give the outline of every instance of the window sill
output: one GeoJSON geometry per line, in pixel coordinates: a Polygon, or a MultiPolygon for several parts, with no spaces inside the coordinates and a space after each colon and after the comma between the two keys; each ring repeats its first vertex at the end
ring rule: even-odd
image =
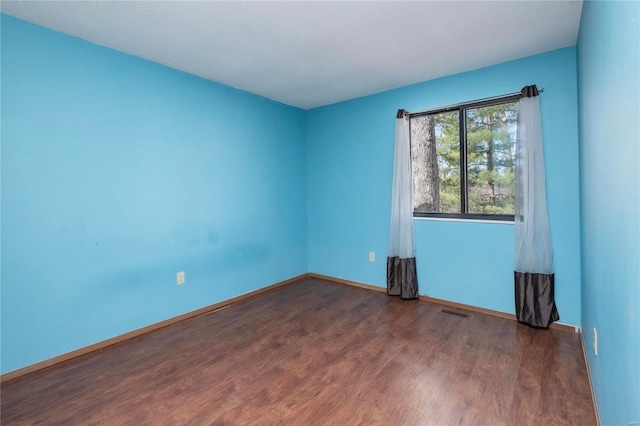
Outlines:
{"type": "Polygon", "coordinates": [[[456,222],[479,223],[497,224],[506,225],[514,225],[515,221],[501,220],[494,220],[474,219],[452,218],[430,217],[413,217],[414,220],[421,221],[437,221],[456,222]]]}

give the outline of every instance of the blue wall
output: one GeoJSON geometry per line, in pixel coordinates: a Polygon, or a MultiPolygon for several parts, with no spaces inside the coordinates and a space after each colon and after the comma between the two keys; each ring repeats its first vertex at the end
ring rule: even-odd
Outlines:
{"type": "Polygon", "coordinates": [[[582,321],[586,349],[602,425],[625,425],[640,421],[640,178],[640,83],[640,2],[597,2],[585,1],[578,41],[578,55],[582,221],[582,314],[582,321]],[[598,357],[593,354],[593,327],[598,331],[598,357]]]}
{"type": "MultiPolygon", "coordinates": [[[[313,272],[381,286],[386,286],[386,255],[388,240],[395,113],[400,108],[417,111],[516,92],[526,85],[535,84],[545,89],[541,100],[549,212],[556,270],[556,299],[562,323],[580,325],[580,269],[579,186],[576,55],[575,48],[571,47],[540,55],[402,88],[309,111],[307,117],[309,243],[309,269],[313,272]],[[371,250],[377,253],[376,263],[370,263],[367,256],[371,250]]],[[[416,247],[420,292],[429,296],[505,312],[514,313],[513,276],[514,250],[514,225],[416,220],[416,247]]]]}
{"type": "Polygon", "coordinates": [[[2,154],[2,282],[1,297],[2,373],[21,367],[307,272],[305,115],[303,111],[1,15],[2,154]],[[177,271],[186,271],[186,285],[176,286],[177,271]]]}
{"type": "MultiPolygon", "coordinates": [[[[1,372],[6,372],[310,271],[384,287],[390,204],[394,117],[398,107],[416,111],[513,92],[533,82],[546,90],[541,96],[550,217],[556,269],[556,298],[563,323],[582,324],[602,424],[625,424],[640,418],[639,313],[640,298],[639,265],[640,218],[638,99],[638,3],[585,3],[580,33],[576,76],[576,48],[568,48],[305,112],[1,15],[1,90],[1,246],[1,372]],[[591,329],[598,328],[600,356],[591,355],[591,329]],[[186,271],[187,283],[179,288],[175,283],[175,272],[186,271]],[[582,263],[580,255],[580,205],[582,201],[582,263]],[[578,143],[578,104],[580,108],[581,152],[578,143]],[[368,251],[377,252],[377,262],[368,262],[368,251]]],[[[416,220],[418,269],[422,295],[513,313],[513,224],[416,220]]]]}

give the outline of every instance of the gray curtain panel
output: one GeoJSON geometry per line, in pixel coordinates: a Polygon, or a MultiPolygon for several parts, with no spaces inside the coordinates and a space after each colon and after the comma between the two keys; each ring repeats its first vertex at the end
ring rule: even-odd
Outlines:
{"type": "Polygon", "coordinates": [[[412,182],[409,133],[409,121],[405,110],[399,110],[396,118],[394,162],[393,171],[391,211],[389,246],[387,261],[387,291],[389,295],[399,296],[405,299],[418,298],[418,287],[415,254],[412,194],[412,182]]]}
{"type": "Polygon", "coordinates": [[[556,307],[554,296],[554,274],[544,274],[515,272],[515,290],[516,314],[518,321],[536,327],[546,328],[553,322],[559,320],[559,314],[556,307]]]}
{"type": "Polygon", "coordinates": [[[393,296],[399,296],[403,299],[413,299],[418,298],[418,287],[417,272],[415,258],[403,259],[396,257],[387,258],[387,294],[393,296]]]}
{"type": "Polygon", "coordinates": [[[516,234],[515,285],[515,295],[516,313],[518,321],[536,327],[547,327],[554,321],[560,320],[554,298],[554,272],[550,229],[548,221],[541,119],[538,91],[535,85],[523,88],[518,110],[518,135],[516,145],[515,184],[515,213],[514,217],[516,234]]]}

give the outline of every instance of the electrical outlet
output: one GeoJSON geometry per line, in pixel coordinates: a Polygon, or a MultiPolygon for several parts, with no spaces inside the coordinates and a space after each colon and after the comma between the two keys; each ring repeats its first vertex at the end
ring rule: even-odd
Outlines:
{"type": "Polygon", "coordinates": [[[178,272],[176,276],[177,285],[181,285],[185,283],[185,272],[183,271],[179,272],[178,272]]]}
{"type": "Polygon", "coordinates": [[[371,262],[375,262],[375,252],[370,252],[369,255],[369,261],[371,262]]]}
{"type": "Polygon", "coordinates": [[[597,356],[598,356],[598,337],[596,328],[593,328],[593,345],[594,355],[597,356]]]}

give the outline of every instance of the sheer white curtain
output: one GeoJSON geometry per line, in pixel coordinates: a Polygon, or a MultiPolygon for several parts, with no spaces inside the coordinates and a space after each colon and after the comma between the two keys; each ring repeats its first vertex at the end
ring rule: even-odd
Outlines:
{"type": "Polygon", "coordinates": [[[538,89],[534,86],[528,86],[523,89],[518,111],[518,136],[516,145],[515,190],[515,214],[516,248],[515,274],[516,312],[519,321],[538,327],[547,327],[550,323],[559,319],[554,299],[554,275],[551,239],[547,211],[542,128],[538,89]]]}
{"type": "Polygon", "coordinates": [[[404,110],[399,110],[396,119],[394,160],[392,190],[392,198],[389,248],[387,262],[387,291],[389,295],[397,295],[407,299],[418,298],[418,288],[416,268],[412,197],[412,179],[410,149],[409,117],[404,110]]]}

